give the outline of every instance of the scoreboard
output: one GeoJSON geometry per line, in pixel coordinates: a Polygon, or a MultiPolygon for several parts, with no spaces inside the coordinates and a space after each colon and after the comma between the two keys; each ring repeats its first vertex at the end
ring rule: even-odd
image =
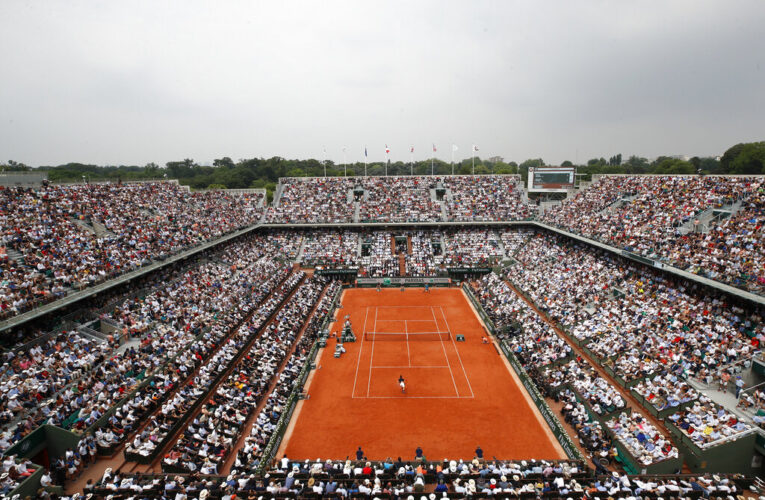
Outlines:
{"type": "Polygon", "coordinates": [[[528,174],[528,185],[527,187],[529,192],[564,192],[575,187],[575,167],[530,167],[528,174]]]}

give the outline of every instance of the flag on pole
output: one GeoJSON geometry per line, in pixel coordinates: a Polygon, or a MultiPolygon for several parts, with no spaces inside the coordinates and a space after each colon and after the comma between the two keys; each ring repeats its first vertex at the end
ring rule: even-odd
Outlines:
{"type": "Polygon", "coordinates": [[[435,145],[434,143],[432,147],[433,152],[436,152],[437,150],[436,146],[435,145]]]}
{"type": "Polygon", "coordinates": [[[385,150],[386,154],[389,154],[390,152],[390,150],[388,146],[387,147],[387,143],[385,146],[385,150]]]}
{"type": "Polygon", "coordinates": [[[452,149],[454,152],[458,151],[458,146],[454,144],[452,145],[452,149]]]}
{"type": "Polygon", "coordinates": [[[475,145],[473,145],[472,148],[473,152],[478,152],[479,148],[475,145]]]}
{"type": "Polygon", "coordinates": [[[364,149],[364,154],[365,158],[368,156],[367,149],[366,145],[364,149]]]}
{"type": "Polygon", "coordinates": [[[413,153],[414,151],[414,146],[410,146],[410,153],[413,153]]]}

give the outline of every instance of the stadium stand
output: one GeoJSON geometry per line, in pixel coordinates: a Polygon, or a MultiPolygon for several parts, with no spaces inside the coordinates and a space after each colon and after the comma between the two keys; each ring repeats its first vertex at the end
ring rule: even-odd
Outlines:
{"type": "Polygon", "coordinates": [[[70,291],[90,286],[190,247],[258,221],[262,214],[263,195],[257,194],[228,195],[217,192],[191,192],[172,182],[129,184],[88,184],[29,188],[15,187],[0,188],[0,243],[5,249],[6,256],[13,251],[14,257],[1,260],[2,278],[0,293],[0,319],[15,315],[37,306],[63,297],[70,291]]]}
{"type": "MultiPolygon", "coordinates": [[[[82,303],[83,310],[52,328],[40,321],[7,333],[0,374],[0,450],[4,456],[0,495],[23,492],[25,482],[54,487],[73,483],[93,462],[116,459],[127,465],[86,486],[83,494],[117,498],[348,497],[404,498],[432,494],[454,498],[500,495],[527,498],[735,497],[752,487],[752,479],[734,474],[662,475],[678,472],[753,470],[750,462],[765,421],[764,391],[735,389],[738,408],[720,405],[703,390],[737,375],[756,358],[765,335],[761,307],[528,223],[521,228],[480,223],[524,221],[537,214],[514,176],[281,178],[272,206],[265,207],[262,193],[191,192],[172,182],[0,188],[0,321],[248,226],[253,231],[157,273],[82,303]],[[358,277],[450,277],[461,280],[465,270],[478,269],[485,275],[466,286],[505,360],[529,381],[525,388],[554,410],[543,418],[560,418],[580,454],[558,461],[445,460],[441,462],[322,460],[295,461],[275,455],[316,352],[342,285],[321,271],[358,269],[358,277]],[[67,432],[65,442],[48,448],[44,468],[24,454],[35,432],[48,426],[67,432]],[[336,224],[378,222],[381,227],[289,228],[291,224],[336,224]],[[421,222],[450,224],[436,227],[416,226],[421,222]],[[283,226],[257,229],[257,222],[283,226]]],[[[764,180],[756,177],[605,176],[539,218],[547,224],[759,294],[765,285],[762,229],[764,180]]],[[[50,490],[38,495],[54,498],[63,490],[50,490]]]]}
{"type": "Polygon", "coordinates": [[[540,220],[642,255],[657,258],[682,268],[739,287],[761,293],[765,284],[765,263],[763,238],[759,220],[763,212],[763,178],[706,176],[603,176],[590,187],[559,206],[545,212],[540,220]]]}

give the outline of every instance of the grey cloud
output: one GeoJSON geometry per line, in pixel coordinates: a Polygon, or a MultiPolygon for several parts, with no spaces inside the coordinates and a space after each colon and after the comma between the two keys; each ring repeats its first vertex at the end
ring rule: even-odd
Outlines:
{"type": "Polygon", "coordinates": [[[408,159],[409,144],[416,146],[415,158],[428,158],[435,142],[440,157],[448,160],[452,141],[461,146],[457,156],[468,156],[471,143],[480,144],[482,155],[498,155],[517,160],[541,156],[550,163],[613,154],[719,154],[736,141],[758,139],[765,128],[765,39],[761,36],[765,7],[761,1],[573,2],[454,1],[392,2],[129,2],[35,2],[10,0],[0,3],[0,63],[4,76],[0,89],[0,156],[32,164],[55,164],[69,161],[142,164],[191,157],[203,162],[225,155],[235,158],[258,156],[321,157],[325,146],[330,158],[342,162],[342,145],[348,146],[348,160],[361,160],[365,143],[373,160],[382,160],[384,144],[391,146],[393,159],[408,159]]]}

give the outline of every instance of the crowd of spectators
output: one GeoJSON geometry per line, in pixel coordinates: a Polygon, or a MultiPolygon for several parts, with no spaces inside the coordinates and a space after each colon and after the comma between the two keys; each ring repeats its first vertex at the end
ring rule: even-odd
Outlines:
{"type": "Polygon", "coordinates": [[[600,460],[609,461],[614,455],[614,450],[611,437],[604,429],[598,420],[591,417],[586,407],[579,400],[574,392],[569,389],[565,389],[557,395],[558,399],[563,405],[561,412],[565,422],[572,426],[577,435],[580,445],[591,455],[596,457],[600,460]]]}
{"type": "Polygon", "coordinates": [[[535,234],[534,230],[522,228],[514,228],[510,229],[505,229],[498,231],[499,236],[505,249],[505,253],[507,257],[513,257],[519,249],[523,247],[530,238],[535,234]]]}
{"type": "Polygon", "coordinates": [[[571,199],[545,212],[541,220],[579,234],[646,256],[658,259],[707,277],[759,293],[765,288],[765,256],[763,249],[762,215],[765,204],[765,189],[763,178],[707,176],[604,176],[587,189],[579,192],[571,199]],[[737,202],[741,202],[741,210],[730,217],[716,217],[708,231],[698,218],[703,212],[721,208],[732,209],[737,202]]]}
{"type": "Polygon", "coordinates": [[[566,359],[572,355],[572,350],[566,342],[556,334],[554,330],[542,320],[536,312],[511,290],[509,286],[494,273],[489,273],[478,281],[477,296],[484,310],[492,321],[498,334],[498,338],[506,343],[510,349],[525,366],[540,367],[566,359]]]}
{"type": "Polygon", "coordinates": [[[128,344],[116,351],[112,342],[95,340],[70,332],[59,333],[29,350],[5,351],[6,369],[3,374],[8,380],[10,407],[2,411],[2,420],[11,427],[3,435],[2,446],[8,447],[42,423],[49,423],[78,432],[87,430],[144,380],[151,380],[112,414],[104,424],[94,431],[99,448],[107,449],[125,439],[140,421],[222,341],[231,327],[243,318],[249,308],[267,295],[271,288],[287,276],[289,270],[274,260],[274,251],[267,239],[257,236],[232,245],[214,255],[220,256],[231,250],[241,255],[235,264],[224,265],[215,259],[194,265],[167,281],[160,281],[153,292],[126,300],[102,317],[123,325],[128,344]],[[24,384],[14,383],[24,376],[24,384]]]}
{"type": "Polygon", "coordinates": [[[417,230],[410,233],[412,252],[406,254],[406,272],[408,276],[435,276],[441,271],[444,255],[442,244],[442,233],[436,230],[432,231],[417,230]]]}
{"type": "MultiPolygon", "coordinates": [[[[602,418],[609,418],[606,424],[611,433],[620,441],[640,463],[646,466],[678,456],[678,452],[666,435],[649,423],[643,415],[636,411],[629,411],[620,390],[603,377],[589,362],[579,356],[561,364],[555,364],[557,360],[572,358],[573,352],[567,343],[551,328],[516,294],[495,273],[489,273],[478,282],[478,297],[499,332],[507,331],[499,336],[531,371],[544,386],[543,393],[556,393],[570,409],[563,414],[569,419],[575,419],[580,425],[587,422],[577,403],[581,401],[586,402],[590,412],[602,418]]],[[[595,453],[611,453],[605,448],[605,440],[598,438],[595,453]]],[[[602,428],[598,426],[599,432],[596,436],[602,436],[602,428]]],[[[592,425],[587,431],[593,432],[592,425]]]]}
{"type": "Polygon", "coordinates": [[[534,302],[573,336],[580,340],[588,340],[597,354],[614,353],[609,364],[632,379],[666,370],[686,376],[694,376],[709,382],[716,381],[716,373],[721,368],[751,356],[765,337],[760,311],[756,309],[746,311],[739,306],[728,303],[724,297],[712,295],[707,291],[667,277],[647,268],[578,244],[572,244],[559,237],[541,234],[532,238],[515,257],[523,264],[510,267],[507,274],[534,302]],[[602,343],[595,339],[603,335],[607,336],[602,343]]]}
{"type": "Polygon", "coordinates": [[[302,262],[309,267],[323,267],[335,269],[357,268],[359,263],[360,240],[358,231],[311,231],[304,236],[304,244],[302,256],[302,262]]]}
{"type": "MultiPolygon", "coordinates": [[[[192,380],[185,384],[161,406],[160,411],[150,417],[149,423],[135,434],[133,441],[126,446],[125,451],[126,458],[152,457],[162,450],[174,432],[184,421],[189,411],[196,406],[231,365],[237,356],[249,342],[254,334],[260,329],[281,303],[304,276],[301,270],[290,275],[281,287],[273,293],[253,312],[251,317],[246,323],[239,327],[233,335],[224,335],[222,344],[213,348],[213,353],[192,376],[192,380]]],[[[201,356],[202,360],[207,356],[201,356]]]]}
{"type": "MultiPolygon", "coordinates": [[[[192,419],[163,461],[163,467],[172,466],[173,471],[201,472],[207,474],[216,474],[238,439],[245,423],[265,394],[300,330],[306,314],[311,310],[325,282],[322,278],[314,278],[300,286],[274,320],[260,334],[247,353],[234,367],[231,373],[207,399],[200,413],[192,419]]],[[[278,382],[275,390],[281,390],[282,382],[278,382]]],[[[293,367],[287,366],[284,371],[291,373],[293,367]]]]}
{"type": "Polygon", "coordinates": [[[5,256],[0,262],[0,319],[13,316],[45,303],[62,297],[72,290],[89,286],[258,221],[263,213],[261,194],[231,194],[209,191],[191,192],[175,183],[165,182],[128,184],[87,184],[58,186],[46,185],[34,188],[0,187],[0,246],[5,256]],[[21,254],[16,260],[8,258],[8,248],[21,254]]]}
{"type": "Polygon", "coordinates": [[[707,232],[699,231],[688,233],[680,236],[662,248],[661,255],[676,266],[707,277],[761,294],[765,291],[765,232],[762,226],[765,219],[765,179],[752,182],[750,195],[742,201],[741,210],[728,217],[722,217],[715,220],[707,232]]]}
{"type": "Polygon", "coordinates": [[[486,229],[464,229],[459,231],[453,230],[446,233],[446,244],[447,248],[444,260],[447,267],[490,267],[500,260],[504,256],[499,237],[494,230],[486,229]]]}
{"type": "Polygon", "coordinates": [[[519,220],[525,219],[535,212],[536,205],[524,203],[518,185],[518,177],[486,175],[478,176],[449,176],[441,178],[444,186],[449,190],[451,197],[447,197],[446,207],[448,220],[465,222],[519,220]]]}
{"type": "Polygon", "coordinates": [[[619,390],[604,378],[585,359],[574,359],[564,364],[545,368],[542,372],[545,381],[548,386],[555,389],[569,386],[587,402],[594,413],[599,416],[605,416],[620,412],[626,408],[626,404],[619,390]]]}
{"type": "Polygon", "coordinates": [[[657,412],[673,408],[677,408],[682,405],[695,400],[699,397],[699,393],[684,380],[676,374],[670,373],[663,373],[640,381],[631,388],[644,398],[646,402],[655,408],[657,412]]]}
{"type": "Polygon", "coordinates": [[[282,191],[274,206],[268,208],[265,221],[269,223],[281,224],[298,223],[342,223],[353,222],[355,208],[352,199],[352,193],[355,183],[352,178],[324,177],[322,178],[287,178],[281,180],[282,191]]]}
{"type": "Polygon", "coordinates": [[[82,404],[83,400],[78,387],[86,385],[92,368],[101,364],[112,354],[112,347],[107,343],[82,336],[74,332],[64,331],[54,335],[28,350],[8,351],[4,354],[4,361],[0,375],[0,424],[6,428],[6,442],[8,446],[24,437],[45,419],[55,418],[58,407],[62,407],[66,404],[82,404]],[[37,418],[30,418],[33,414],[37,418]]]}
{"type": "Polygon", "coordinates": [[[702,449],[717,445],[724,441],[735,439],[741,435],[753,431],[753,426],[740,420],[738,416],[715,403],[707,397],[702,395],[691,405],[670,416],[669,420],[698,446],[702,449]]]}
{"type": "Polygon", "coordinates": [[[6,498],[10,498],[9,493],[16,489],[23,481],[34,473],[39,468],[28,459],[23,459],[14,455],[8,455],[2,457],[0,464],[0,496],[6,498]]]}
{"type": "Polygon", "coordinates": [[[632,456],[636,458],[641,465],[648,466],[665,460],[678,458],[679,454],[678,449],[672,444],[671,440],[652,424],[641,414],[633,410],[632,412],[622,412],[605,423],[618,441],[627,448],[632,456]]]}
{"type": "Polygon", "coordinates": [[[399,256],[393,253],[392,242],[392,234],[387,231],[376,231],[362,237],[362,243],[363,247],[361,261],[362,268],[361,272],[364,276],[371,277],[398,276],[401,274],[399,256]]]}
{"type": "Polygon", "coordinates": [[[431,195],[430,189],[435,186],[433,177],[366,177],[359,179],[359,184],[366,192],[360,201],[359,222],[436,222],[442,220],[441,204],[431,195]]]}
{"type": "Polygon", "coordinates": [[[267,209],[266,221],[272,223],[424,222],[452,221],[471,222],[513,220],[524,220],[536,213],[536,206],[525,202],[516,177],[487,175],[475,176],[460,176],[426,176],[285,178],[281,180],[281,194],[275,207],[267,209]],[[445,196],[439,199],[436,193],[437,188],[445,189],[445,196]]]}
{"type": "Polygon", "coordinates": [[[269,348],[275,347],[277,351],[280,345],[285,345],[284,350],[280,354],[278,363],[282,363],[301,330],[305,328],[304,333],[278,376],[277,382],[257,417],[248,435],[244,440],[243,445],[238,452],[233,466],[233,470],[254,470],[259,464],[265,447],[275,430],[279,420],[287,408],[289,398],[298,377],[306,362],[311,345],[316,340],[318,332],[315,326],[323,320],[328,310],[329,304],[339,289],[339,282],[335,282],[327,288],[324,296],[320,298],[320,294],[328,281],[315,278],[299,290],[300,295],[294,296],[290,303],[286,305],[279,317],[270,328],[270,333],[273,339],[268,344],[269,348]],[[316,304],[313,315],[308,315],[316,304]]]}
{"type": "Polygon", "coordinates": [[[735,498],[747,490],[748,482],[739,475],[722,475],[630,476],[616,472],[592,477],[581,463],[566,461],[478,461],[448,460],[432,463],[406,462],[399,458],[376,462],[341,460],[296,462],[285,458],[277,468],[268,471],[266,475],[232,474],[228,476],[182,475],[159,476],[126,474],[108,469],[98,483],[89,486],[86,492],[102,496],[156,498],[200,499],[220,498],[226,500],[286,497],[355,498],[379,498],[402,500],[435,500],[447,495],[451,498],[475,498],[496,496],[502,498],[623,498],[630,500],[645,498],[735,498]]]}

